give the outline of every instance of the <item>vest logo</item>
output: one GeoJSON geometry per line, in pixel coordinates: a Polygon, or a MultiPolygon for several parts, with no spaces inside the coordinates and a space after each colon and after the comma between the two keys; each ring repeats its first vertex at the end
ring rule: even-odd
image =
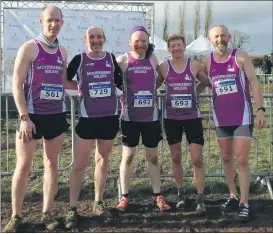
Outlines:
{"type": "Polygon", "coordinates": [[[108,67],[112,67],[110,63],[107,61],[106,60],[106,65],[104,66],[108,67]]]}
{"type": "Polygon", "coordinates": [[[190,76],[189,77],[187,73],[185,79],[185,80],[192,81],[192,78],[190,76]]]}
{"type": "Polygon", "coordinates": [[[235,70],[233,66],[232,68],[229,64],[228,67],[227,71],[230,72],[234,72],[235,70]]]}
{"type": "Polygon", "coordinates": [[[58,55],[57,62],[57,63],[62,64],[63,64],[63,63],[59,56],[58,55]]]}

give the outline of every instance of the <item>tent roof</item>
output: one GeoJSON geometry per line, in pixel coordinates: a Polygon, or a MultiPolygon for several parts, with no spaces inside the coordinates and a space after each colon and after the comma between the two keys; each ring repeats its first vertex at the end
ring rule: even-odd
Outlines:
{"type": "Polygon", "coordinates": [[[206,54],[212,53],[211,52],[213,51],[213,47],[207,38],[202,35],[201,34],[198,38],[187,46],[186,47],[186,54],[207,55],[206,54]]]}

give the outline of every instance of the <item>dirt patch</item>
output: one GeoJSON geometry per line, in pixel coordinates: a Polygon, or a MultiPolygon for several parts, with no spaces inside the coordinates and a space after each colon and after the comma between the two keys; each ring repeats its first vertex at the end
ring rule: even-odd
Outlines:
{"type": "MultiPolygon", "coordinates": [[[[141,191],[141,195],[138,190],[133,189],[127,213],[120,213],[114,209],[111,209],[114,217],[110,219],[106,219],[92,215],[92,197],[87,188],[82,190],[78,210],[80,217],[80,222],[78,228],[70,230],[65,229],[63,224],[68,206],[68,187],[59,192],[55,200],[54,208],[54,212],[61,224],[60,228],[55,232],[273,232],[273,201],[269,199],[268,194],[252,195],[249,202],[252,212],[251,221],[243,224],[234,221],[235,213],[221,213],[219,209],[219,205],[224,202],[227,195],[219,194],[214,194],[207,196],[207,213],[203,216],[198,216],[195,212],[195,195],[189,194],[189,202],[184,211],[179,211],[175,209],[175,202],[176,196],[172,193],[165,193],[165,196],[173,209],[169,212],[164,213],[160,212],[154,207],[151,195],[151,191],[141,191]]],[[[25,221],[19,232],[46,232],[43,226],[40,222],[42,205],[42,194],[35,194],[27,195],[24,204],[23,214],[25,221]]],[[[11,203],[2,201],[1,207],[2,211],[1,217],[2,221],[2,227],[6,225],[11,214],[11,203]]],[[[116,204],[117,199],[108,197],[105,201],[112,207],[116,204]]]]}

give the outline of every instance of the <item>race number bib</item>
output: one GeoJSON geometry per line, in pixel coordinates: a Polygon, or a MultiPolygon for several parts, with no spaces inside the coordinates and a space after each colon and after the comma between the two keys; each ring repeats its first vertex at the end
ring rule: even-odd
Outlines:
{"type": "Polygon", "coordinates": [[[215,83],[216,88],[215,86],[216,93],[219,97],[219,95],[224,95],[232,93],[234,93],[238,92],[236,83],[235,79],[229,79],[227,80],[219,81],[215,83]]]}
{"type": "Polygon", "coordinates": [[[190,94],[179,94],[175,95],[171,95],[171,104],[173,108],[191,108],[192,106],[192,95],[190,94]]]}
{"type": "Polygon", "coordinates": [[[89,83],[89,94],[91,98],[96,98],[107,97],[111,95],[111,86],[110,82],[99,82],[97,83],[89,83]]]}
{"type": "Polygon", "coordinates": [[[139,91],[138,93],[134,94],[134,107],[152,107],[153,103],[153,96],[151,92],[149,91],[139,91]]]}
{"type": "Polygon", "coordinates": [[[63,85],[51,84],[45,84],[43,83],[41,87],[40,99],[53,100],[61,100],[63,96],[63,85]]]}

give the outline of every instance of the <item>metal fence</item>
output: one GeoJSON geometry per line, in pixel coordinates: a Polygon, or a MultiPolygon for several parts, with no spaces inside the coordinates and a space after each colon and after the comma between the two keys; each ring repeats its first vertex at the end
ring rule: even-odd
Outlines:
{"type": "MultiPolygon", "coordinates": [[[[269,178],[273,177],[273,105],[266,107],[266,127],[262,130],[254,129],[253,142],[249,157],[251,162],[250,166],[252,172],[252,176],[259,177],[262,183],[266,184],[273,200],[273,193],[269,178]]],[[[17,111],[9,108],[9,105],[13,103],[13,98],[11,93],[1,93],[3,107],[1,110],[2,114],[1,123],[1,176],[11,176],[14,169],[16,161],[15,148],[15,127],[17,119],[17,111]]],[[[214,126],[211,111],[211,94],[201,94],[200,99],[202,118],[204,129],[205,144],[203,152],[206,172],[206,177],[224,177],[222,161],[220,155],[220,151],[216,141],[214,126]]],[[[59,156],[59,172],[69,170],[72,166],[74,157],[75,143],[75,124],[79,118],[77,114],[79,106],[77,98],[66,95],[66,100],[67,106],[71,108],[68,112],[71,127],[71,131],[66,133],[63,150],[59,156]]],[[[119,186],[119,166],[121,159],[121,155],[122,148],[120,138],[118,134],[110,157],[108,178],[118,179],[117,180],[119,186]]],[[[171,166],[170,168],[171,161],[170,154],[167,142],[165,136],[159,147],[159,158],[161,174],[162,177],[172,177],[171,166]]],[[[138,145],[138,154],[135,159],[134,164],[134,178],[147,178],[148,176],[145,165],[146,160],[143,145],[138,145]]],[[[184,173],[185,177],[193,177],[191,162],[189,155],[189,146],[184,137],[182,141],[182,149],[184,173]]],[[[39,173],[43,172],[43,164],[41,159],[42,151],[41,145],[36,152],[36,156],[33,162],[33,168],[31,173],[39,173]]],[[[159,91],[158,97],[160,120],[163,121],[164,104],[163,103],[164,93],[159,91]]],[[[264,100],[273,103],[273,94],[264,94],[264,100]]],[[[91,159],[90,168],[91,174],[95,167],[95,162],[91,159]]],[[[162,130],[164,134],[164,127],[162,124],[162,130]]]]}

